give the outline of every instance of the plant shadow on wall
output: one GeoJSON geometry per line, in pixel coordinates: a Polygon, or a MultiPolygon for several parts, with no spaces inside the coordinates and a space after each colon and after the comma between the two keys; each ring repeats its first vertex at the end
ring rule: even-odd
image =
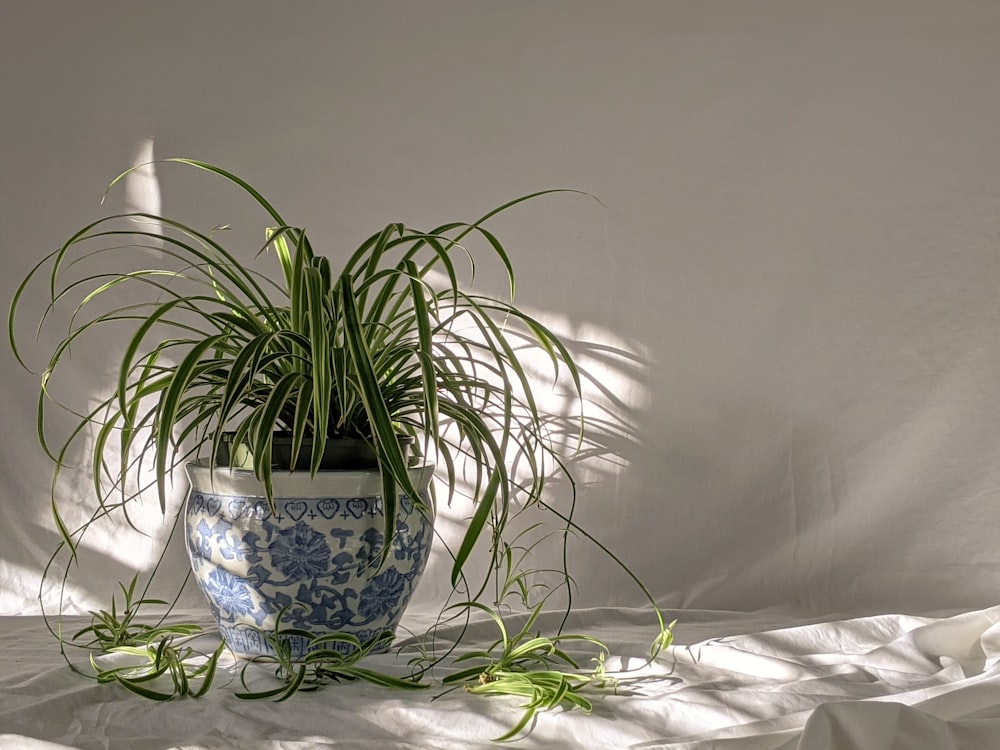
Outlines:
{"type": "Polygon", "coordinates": [[[596,450],[611,431],[597,419],[590,434],[580,414],[567,429],[568,404],[580,405],[584,380],[569,348],[555,332],[513,303],[515,273],[504,244],[486,226],[491,217],[559,190],[516,198],[473,222],[451,222],[425,232],[390,223],[345,257],[339,271],[253,187],[228,171],[191,159],[164,160],[229,184],[263,211],[270,226],[258,246],[239,253],[223,243],[224,226],[205,232],[172,218],[138,211],[106,216],[81,229],[29,273],[11,301],[7,333],[16,358],[26,367],[14,322],[38,284],[48,292],[40,323],[59,312],[68,313],[68,332],[56,343],[41,376],[38,439],[55,464],[51,516],[62,541],[53,556],[67,572],[79,563],[88,534],[112,519],[143,533],[141,498],[153,494],[171,532],[162,545],[181,534],[191,559],[192,577],[207,599],[223,643],[204,650],[201,628],[169,617],[178,592],[155,598],[153,584],[163,557],[148,576],[120,583],[107,609],[93,612],[90,626],[74,634],[63,633],[60,611],[46,618],[71,666],[70,646],[90,651],[90,675],[152,699],[202,695],[210,688],[225,648],[242,660],[240,698],[282,698],[335,681],[359,679],[401,689],[440,683],[476,693],[521,697],[523,713],[501,740],[519,736],[537,711],[559,707],[591,710],[590,692],[618,686],[603,666],[608,647],[590,635],[566,632],[574,583],[567,556],[572,537],[595,545],[628,576],[652,606],[652,659],[671,641],[671,630],[645,586],[615,554],[576,522],[576,494],[564,448],[596,450]],[[98,336],[127,331],[109,396],[78,412],[66,433],[54,437],[45,428],[59,374],[72,371],[70,352],[98,336]],[[362,661],[387,649],[422,573],[433,537],[450,560],[449,587],[434,625],[411,641],[407,673],[376,672],[362,661]],[[502,268],[509,285],[508,298],[467,293],[459,282],[460,272],[492,258],[502,268]],[[60,494],[60,477],[82,443],[89,458],[90,500],[60,494]],[[438,502],[449,505],[462,489],[472,500],[459,537],[449,542],[434,528],[438,502]],[[550,413],[532,374],[543,365],[571,390],[550,413]],[[553,545],[562,551],[553,569],[532,568],[532,549],[553,545]],[[168,487],[182,469],[190,481],[187,499],[173,508],[168,487]],[[484,622],[496,630],[488,646],[465,637],[484,622]],[[598,665],[588,670],[570,653],[585,644],[598,665]],[[259,685],[259,664],[273,665],[277,685],[259,685]],[[549,490],[560,475],[568,496],[557,504],[549,490]],[[563,610],[552,631],[539,630],[552,608],[563,610]],[[271,260],[281,272],[276,279],[252,264],[271,260]],[[123,261],[108,272],[108,257],[123,261]]]}

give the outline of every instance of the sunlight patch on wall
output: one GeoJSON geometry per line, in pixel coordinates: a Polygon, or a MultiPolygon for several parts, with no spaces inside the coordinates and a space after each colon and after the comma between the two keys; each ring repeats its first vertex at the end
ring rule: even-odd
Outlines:
{"type": "Polygon", "coordinates": [[[570,388],[568,379],[555,380],[551,362],[543,352],[533,349],[524,355],[532,365],[532,378],[535,382],[539,408],[544,412],[558,416],[566,427],[556,432],[564,449],[572,452],[577,446],[577,421],[581,408],[587,425],[576,461],[605,473],[617,474],[627,468],[630,461],[628,447],[638,439],[636,432],[637,416],[650,405],[650,396],[647,383],[648,353],[644,345],[636,341],[631,341],[609,329],[587,321],[575,322],[565,315],[539,310],[525,309],[556,334],[569,348],[579,368],[582,388],[582,400],[578,400],[570,388]]]}
{"type": "MultiPolygon", "coordinates": [[[[177,511],[186,494],[186,481],[179,471],[167,481],[166,513],[161,510],[156,488],[153,456],[151,451],[146,457],[141,470],[131,473],[125,488],[126,496],[136,492],[141,487],[145,487],[136,500],[129,501],[127,516],[117,509],[92,523],[83,535],[75,538],[81,549],[79,565],[75,565],[68,580],[65,593],[68,612],[74,609],[81,611],[107,606],[107,601],[92,601],[88,588],[95,583],[95,578],[102,578],[98,594],[105,597],[110,576],[118,575],[125,583],[133,573],[147,573],[153,569],[167,539],[177,511]],[[124,573],[115,569],[125,567],[124,573]]],[[[68,528],[73,532],[89,522],[98,504],[90,464],[95,435],[91,433],[79,440],[73,452],[73,463],[62,472],[56,492],[61,515],[68,528]]],[[[113,439],[105,451],[105,460],[111,465],[117,465],[119,450],[113,439]]],[[[121,502],[122,495],[112,493],[107,498],[109,507],[121,502]]],[[[175,568],[185,561],[181,559],[168,564],[168,568],[175,568]]],[[[90,407],[96,407],[100,400],[93,396],[90,407]]],[[[113,382],[114,374],[108,371],[107,382],[113,382]]],[[[64,564],[68,557],[64,554],[61,558],[64,564]]]]}
{"type": "MultiPolygon", "coordinates": [[[[67,465],[61,470],[55,492],[58,507],[63,521],[80,546],[80,563],[74,565],[62,595],[66,613],[107,606],[108,602],[94,600],[90,587],[99,582],[99,595],[104,596],[109,576],[125,576],[126,581],[135,572],[149,571],[155,565],[185,491],[186,483],[181,475],[168,482],[166,514],[161,510],[155,487],[154,463],[151,451],[142,465],[142,470],[131,477],[125,492],[132,493],[140,486],[152,485],[137,502],[129,502],[127,517],[113,505],[121,502],[121,494],[108,497],[111,513],[100,513],[93,478],[92,456],[97,430],[97,425],[79,435],[66,458],[67,465]],[[102,516],[81,535],[75,534],[95,515],[102,516]]],[[[71,375],[67,364],[57,369],[49,386],[61,394],[60,400],[79,413],[90,413],[113,388],[118,376],[116,365],[125,340],[118,339],[111,328],[91,340],[78,342],[72,358],[89,360],[91,364],[80,369],[83,373],[92,369],[97,373],[85,381],[71,375]]],[[[136,145],[132,160],[133,171],[125,178],[123,212],[157,214],[161,212],[161,192],[155,168],[150,162],[154,159],[153,138],[144,138],[136,145]]],[[[60,595],[58,583],[62,568],[68,561],[68,550],[63,550],[42,594],[47,609],[60,595]]],[[[104,451],[107,465],[116,465],[118,447],[114,436],[104,451]]],[[[151,232],[161,231],[161,223],[154,220],[132,219],[151,232]]],[[[147,239],[142,249],[147,251],[159,244],[147,239]]],[[[53,525],[50,518],[40,519],[47,529],[53,525]]]]}
{"type": "Polygon", "coordinates": [[[39,590],[40,582],[40,575],[37,569],[0,558],[0,615],[18,615],[32,610],[37,604],[34,596],[39,590]]]}
{"type": "MultiPolygon", "coordinates": [[[[141,140],[136,147],[131,163],[133,169],[126,177],[124,187],[124,210],[129,213],[143,213],[157,216],[161,215],[162,203],[161,191],[154,162],[154,138],[148,137],[141,140]]],[[[162,232],[162,223],[153,219],[144,219],[134,218],[135,222],[148,224],[151,232],[162,232]]],[[[160,240],[153,240],[151,244],[160,245],[160,240]]]]}
{"type": "MultiPolygon", "coordinates": [[[[511,323],[505,331],[508,343],[517,351],[540,413],[545,416],[547,433],[557,454],[564,458],[576,484],[577,499],[582,499],[588,487],[612,487],[627,469],[639,438],[636,432],[639,415],[649,406],[650,396],[647,385],[648,353],[643,345],[589,321],[575,321],[564,315],[520,305],[520,309],[536,319],[564,342],[579,367],[582,399],[575,391],[567,366],[555,366],[549,355],[530,340],[523,329],[511,323]],[[584,419],[584,430],[581,437],[581,411],[584,419]]],[[[447,575],[452,561],[439,544],[443,542],[456,551],[476,507],[473,502],[475,467],[467,465],[451,504],[438,497],[436,530],[439,536],[417,596],[419,601],[440,601],[437,597],[448,594],[447,575]]],[[[551,480],[545,485],[545,502],[567,513],[574,492],[551,458],[538,454],[536,460],[545,459],[551,480]]],[[[512,454],[507,457],[516,466],[524,466],[523,458],[512,454]]],[[[460,334],[474,339],[477,330],[463,327],[460,334]]],[[[520,507],[526,498],[515,496],[512,507],[520,507]]],[[[549,554],[554,554],[558,544],[546,544],[549,554]]],[[[515,479],[524,479],[524,473],[515,471],[515,479]]],[[[443,281],[431,275],[431,284],[443,281]]]]}

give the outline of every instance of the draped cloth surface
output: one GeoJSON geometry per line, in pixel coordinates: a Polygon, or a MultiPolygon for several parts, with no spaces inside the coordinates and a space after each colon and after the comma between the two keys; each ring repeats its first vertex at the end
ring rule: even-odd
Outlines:
{"type": "MultiPolygon", "coordinates": [[[[1000,749],[1000,608],[931,617],[889,615],[807,622],[779,613],[686,612],[675,644],[652,664],[642,663],[650,633],[648,610],[589,609],[578,612],[570,624],[603,636],[611,648],[608,671],[623,670],[617,694],[595,695],[593,714],[561,710],[539,715],[515,746],[529,748],[643,748],[753,750],[867,750],[926,747],[960,750],[1000,749]]],[[[300,750],[326,748],[485,748],[519,719],[518,699],[482,697],[434,688],[412,694],[356,683],[300,694],[285,702],[246,702],[233,697],[238,682],[231,662],[207,698],[155,703],[72,673],[38,617],[13,617],[0,619],[0,748],[71,748],[300,750]]],[[[391,654],[374,657],[370,664],[391,671],[405,671],[405,659],[391,654]]],[[[493,638],[492,626],[483,625],[471,632],[473,642],[486,646],[493,638]]]]}

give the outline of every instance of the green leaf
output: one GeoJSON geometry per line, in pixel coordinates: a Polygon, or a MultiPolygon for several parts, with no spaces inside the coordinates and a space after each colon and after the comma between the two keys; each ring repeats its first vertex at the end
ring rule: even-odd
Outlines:
{"type": "Polygon", "coordinates": [[[364,680],[371,683],[384,687],[399,689],[426,689],[429,685],[409,679],[401,678],[396,677],[372,670],[356,666],[353,666],[342,669],[344,673],[364,680]]]}
{"type": "Polygon", "coordinates": [[[114,678],[117,682],[128,690],[144,698],[160,702],[169,701],[174,697],[174,693],[168,693],[151,689],[142,684],[140,680],[126,678],[116,674],[114,678]]]}
{"type": "Polygon", "coordinates": [[[479,540],[493,509],[499,485],[504,477],[499,468],[494,468],[490,475],[490,478],[485,491],[478,499],[478,506],[468,526],[452,565],[451,583],[453,587],[457,586],[463,567],[479,540]]]}

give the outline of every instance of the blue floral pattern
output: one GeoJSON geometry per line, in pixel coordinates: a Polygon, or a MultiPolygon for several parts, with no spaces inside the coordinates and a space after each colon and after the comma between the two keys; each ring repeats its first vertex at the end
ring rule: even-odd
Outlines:
{"type": "MultiPolygon", "coordinates": [[[[194,574],[217,619],[224,638],[237,655],[250,656],[272,653],[261,633],[272,631],[277,613],[284,611],[283,624],[317,634],[346,631],[364,640],[380,632],[394,630],[426,564],[432,535],[432,522],[403,495],[398,506],[397,528],[386,563],[380,568],[383,546],[383,505],[380,497],[300,498],[276,498],[273,512],[262,497],[223,495],[192,487],[186,505],[186,538],[194,574]]],[[[302,656],[308,646],[305,638],[290,642],[295,656],[302,656]]]]}
{"type": "Polygon", "coordinates": [[[268,547],[273,565],[290,579],[295,580],[314,578],[323,574],[329,566],[330,558],[330,546],[325,542],[323,534],[310,528],[306,523],[298,522],[293,528],[280,530],[268,547]]]}
{"type": "Polygon", "coordinates": [[[254,601],[249,588],[243,580],[221,568],[216,568],[208,574],[203,589],[210,598],[215,607],[218,616],[230,622],[234,621],[238,615],[252,615],[257,607],[254,601]]]}
{"type": "Polygon", "coordinates": [[[396,568],[388,568],[386,571],[374,577],[361,593],[358,609],[360,615],[369,621],[392,615],[402,598],[406,587],[406,579],[400,575],[396,568]]]}

